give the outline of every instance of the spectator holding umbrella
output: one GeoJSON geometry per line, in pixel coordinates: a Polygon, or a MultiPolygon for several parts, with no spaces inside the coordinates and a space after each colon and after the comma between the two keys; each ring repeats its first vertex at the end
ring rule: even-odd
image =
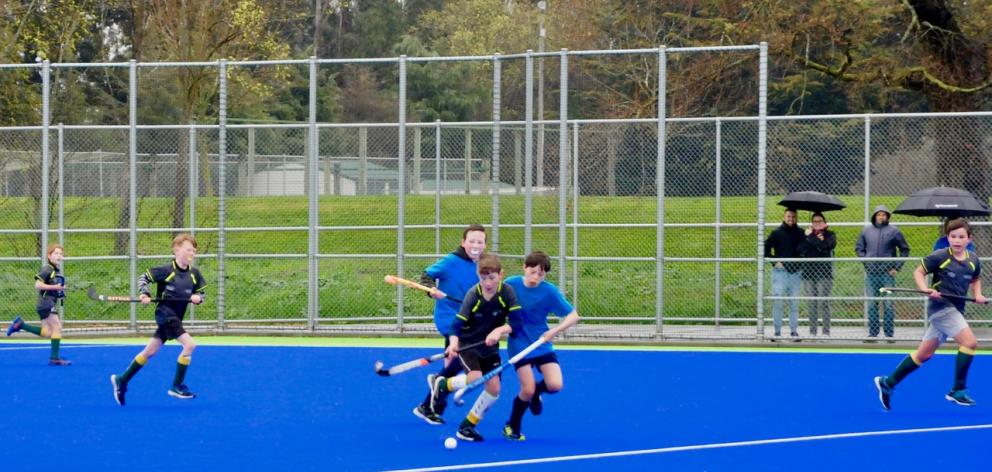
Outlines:
{"type": "MultiPolygon", "coordinates": [[[[829,301],[822,297],[829,297],[832,289],[833,277],[832,263],[827,261],[805,263],[802,270],[802,277],[804,284],[804,296],[811,297],[809,304],[810,334],[816,337],[818,329],[818,319],[822,321],[822,333],[826,336],[830,335],[830,324],[831,318],[829,301]]],[[[811,218],[811,225],[805,230],[805,237],[799,246],[799,253],[800,257],[816,259],[831,258],[837,243],[835,233],[829,229],[824,215],[820,212],[814,212],[811,218]]]]}
{"type": "MultiPolygon", "coordinates": [[[[909,257],[910,249],[903,234],[897,227],[889,224],[891,213],[885,205],[879,205],[874,210],[870,225],[864,228],[855,244],[855,250],[858,257],[880,258],[909,257]]],[[[895,276],[903,265],[903,261],[865,261],[864,265],[866,274],[866,297],[877,297],[880,288],[894,285],[895,276]]],[[[884,318],[882,327],[886,337],[894,337],[894,308],[891,300],[883,300],[884,318]]],[[[880,332],[878,306],[877,301],[871,300],[868,307],[869,329],[869,337],[877,337],[880,332]]]]}
{"type": "MultiPolygon", "coordinates": [[[[775,231],[798,237],[794,257],[815,258],[831,258],[836,244],[836,236],[828,229],[823,212],[843,209],[846,205],[834,196],[814,191],[791,192],[780,201],[779,205],[813,212],[810,226],[804,233],[797,228],[786,233],[785,224],[775,231]]],[[[797,295],[800,286],[804,286],[804,296],[814,298],[810,303],[810,333],[816,336],[818,328],[818,319],[823,319],[824,334],[830,334],[830,315],[828,301],[820,298],[829,296],[832,288],[832,263],[828,261],[797,263],[798,272],[794,287],[786,284],[786,288],[794,288],[797,295]]],[[[798,305],[794,299],[791,305],[790,327],[792,336],[798,336],[797,328],[798,305]]],[[[773,307],[776,336],[781,325],[781,300],[775,300],[773,307]]],[[[773,272],[773,291],[776,291],[775,276],[783,277],[780,273],[773,272]]],[[[776,253],[776,257],[784,257],[785,248],[780,248],[776,253]]],[[[770,252],[766,241],[766,258],[770,252]]],[[[789,210],[786,210],[786,224],[788,220],[789,210]]],[[[773,233],[769,240],[777,234],[773,233]]]]}

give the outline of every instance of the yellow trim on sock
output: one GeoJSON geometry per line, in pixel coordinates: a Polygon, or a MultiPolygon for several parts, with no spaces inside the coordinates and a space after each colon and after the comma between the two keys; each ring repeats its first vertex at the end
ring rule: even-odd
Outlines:
{"type": "Polygon", "coordinates": [[[916,357],[916,352],[914,352],[910,354],[911,361],[912,360],[917,366],[921,366],[922,364],[916,357]]]}
{"type": "Polygon", "coordinates": [[[60,334],[58,335],[52,335],[50,339],[54,340],[58,339],[59,340],[63,339],[62,338],[60,334]]]}
{"type": "Polygon", "coordinates": [[[959,346],[959,352],[961,352],[970,355],[975,355],[976,351],[977,350],[973,349],[963,346],[959,346]]]}
{"type": "Polygon", "coordinates": [[[467,421],[474,425],[478,425],[480,419],[472,413],[469,413],[466,418],[467,421]]]}
{"type": "Polygon", "coordinates": [[[140,354],[139,354],[135,356],[134,361],[140,365],[144,365],[148,362],[147,358],[140,354]]]}
{"type": "Polygon", "coordinates": [[[191,361],[191,357],[189,356],[180,355],[177,360],[178,363],[182,365],[189,365],[191,361]]]}

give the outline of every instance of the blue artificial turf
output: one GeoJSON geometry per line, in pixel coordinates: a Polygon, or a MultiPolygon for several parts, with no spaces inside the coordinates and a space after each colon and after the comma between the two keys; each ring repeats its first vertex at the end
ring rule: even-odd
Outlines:
{"type": "MultiPolygon", "coordinates": [[[[518,384],[512,370],[505,372],[502,397],[478,428],[487,441],[446,450],[442,441],[453,434],[477,395],[470,394],[464,407],[449,406],[444,426],[429,426],[410,413],[426,393],[425,375],[436,370],[435,365],[384,379],[373,374],[373,360],[382,359],[387,366],[437,351],[412,348],[256,347],[202,346],[195,352],[186,382],[199,398],[181,401],[166,395],[180,348],[170,343],[131,381],[125,408],[113,402],[109,374],[121,372],[141,347],[68,345],[62,353],[74,362],[70,367],[47,367],[47,350],[24,344],[0,344],[0,445],[5,451],[1,470],[324,470],[380,470],[459,465],[823,435],[973,425],[992,425],[992,357],[978,356],[968,383],[979,405],[965,409],[942,398],[953,378],[954,356],[940,354],[900,385],[893,399],[893,412],[881,411],[871,376],[889,372],[904,355],[892,354],[754,352],[558,351],[565,377],[565,391],[546,398],[543,416],[524,416],[525,443],[506,442],[500,433],[518,384]]],[[[884,470],[917,470],[938,467],[975,468],[983,459],[979,451],[992,440],[992,428],[748,445],[515,465],[512,470],[629,470],[635,467],[674,470],[859,470],[866,468],[865,459],[885,462],[884,470]]]]}

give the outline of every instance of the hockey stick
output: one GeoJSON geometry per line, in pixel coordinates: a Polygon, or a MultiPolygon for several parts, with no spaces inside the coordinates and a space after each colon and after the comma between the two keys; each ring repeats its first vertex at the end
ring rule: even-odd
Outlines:
{"type": "MultiPolygon", "coordinates": [[[[101,295],[97,293],[95,287],[90,286],[87,293],[90,299],[98,301],[109,302],[139,303],[141,302],[140,298],[133,298],[128,296],[106,295],[101,295]]],[[[184,302],[190,302],[191,300],[187,298],[172,298],[168,299],[158,298],[152,298],[150,302],[161,302],[165,301],[184,302]]]]}
{"type": "MultiPolygon", "coordinates": [[[[427,365],[445,357],[445,352],[441,352],[433,355],[404,362],[388,368],[384,368],[383,361],[377,360],[374,365],[376,374],[385,377],[394,375],[427,365]]],[[[470,344],[461,348],[461,350],[465,350],[480,346],[486,342],[484,340],[479,342],[470,344]]]]}
{"type": "MultiPolygon", "coordinates": [[[[431,288],[410,280],[391,275],[385,275],[384,280],[391,285],[395,285],[399,284],[411,288],[423,291],[429,293],[433,292],[431,288]]],[[[445,297],[461,305],[462,300],[445,295],[445,297]]]]}
{"type": "MultiPolygon", "coordinates": [[[[929,294],[929,292],[916,289],[892,287],[879,287],[879,292],[883,294],[887,294],[895,292],[929,294]]],[[[974,298],[965,296],[960,296],[949,294],[941,293],[942,298],[962,300],[974,303],[979,303],[974,298]]]]}
{"type": "Polygon", "coordinates": [[[455,404],[460,406],[464,404],[462,397],[470,391],[474,390],[483,385],[490,379],[498,375],[506,368],[518,362],[538,347],[546,342],[543,336],[519,353],[511,358],[507,363],[499,366],[495,369],[489,372],[456,391],[454,395],[455,404]]]}

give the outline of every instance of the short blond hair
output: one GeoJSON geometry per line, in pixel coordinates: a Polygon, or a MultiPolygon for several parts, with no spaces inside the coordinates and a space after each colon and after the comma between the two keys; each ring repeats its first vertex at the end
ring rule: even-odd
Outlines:
{"type": "Polygon", "coordinates": [[[181,233],[176,236],[173,240],[172,247],[175,248],[181,246],[185,242],[189,241],[194,248],[198,248],[197,243],[194,237],[187,233],[181,233]]]}

